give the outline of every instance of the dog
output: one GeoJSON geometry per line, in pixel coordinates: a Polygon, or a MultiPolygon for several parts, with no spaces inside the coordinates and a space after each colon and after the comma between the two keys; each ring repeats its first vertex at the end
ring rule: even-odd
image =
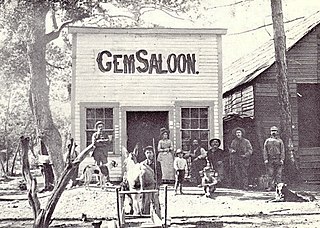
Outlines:
{"type": "Polygon", "coordinates": [[[112,169],[118,166],[118,163],[114,160],[112,160],[107,163],[108,164],[99,165],[93,164],[87,165],[84,169],[82,174],[78,180],[84,182],[84,185],[87,190],[89,190],[89,185],[92,180],[92,177],[95,175],[99,180],[99,184],[102,189],[103,189],[107,186],[105,185],[110,185],[110,178],[109,174],[112,169]]]}
{"type": "Polygon", "coordinates": [[[316,200],[315,196],[309,193],[303,192],[295,192],[289,189],[286,183],[278,183],[276,186],[276,196],[275,200],[272,201],[275,202],[311,202],[315,200],[316,200]]]}

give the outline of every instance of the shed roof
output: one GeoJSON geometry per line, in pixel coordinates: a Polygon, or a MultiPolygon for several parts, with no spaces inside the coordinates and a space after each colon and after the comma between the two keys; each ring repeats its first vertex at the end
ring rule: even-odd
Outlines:
{"type": "MultiPolygon", "coordinates": [[[[223,92],[224,94],[234,89],[251,81],[271,66],[275,62],[274,43],[272,39],[260,46],[252,52],[242,57],[235,61],[224,70],[224,74],[226,78],[223,85],[223,92]]],[[[301,20],[296,24],[288,29],[286,32],[286,47],[288,51],[291,48],[301,39],[306,35],[315,27],[320,23],[320,11],[317,12],[308,17],[301,20]]]]}

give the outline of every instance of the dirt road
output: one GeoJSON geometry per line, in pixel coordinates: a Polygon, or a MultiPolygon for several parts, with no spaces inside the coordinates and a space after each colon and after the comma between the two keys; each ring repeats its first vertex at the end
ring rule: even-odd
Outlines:
{"type": "MultiPolygon", "coordinates": [[[[274,192],[246,191],[223,188],[218,188],[213,199],[204,197],[201,188],[193,187],[186,187],[184,190],[185,194],[175,196],[173,190],[172,186],[169,186],[168,193],[168,213],[171,219],[172,227],[320,227],[320,192],[316,189],[310,193],[315,194],[318,200],[313,202],[299,203],[290,203],[286,202],[276,203],[267,202],[274,197],[274,192]]],[[[86,214],[90,219],[103,220],[102,227],[107,227],[108,224],[106,220],[111,220],[116,218],[116,198],[115,187],[111,187],[105,190],[92,186],[90,191],[84,189],[84,187],[79,187],[65,191],[60,200],[53,215],[56,220],[53,224],[57,227],[63,227],[58,224],[69,224],[69,227],[92,227],[90,223],[84,223],[80,221],[82,213],[86,214]]],[[[0,227],[27,227],[31,224],[32,212],[30,207],[26,198],[26,194],[19,194],[13,189],[6,188],[0,184],[0,227]]],[[[48,193],[39,194],[42,206],[43,206],[49,197],[48,193]]],[[[163,204],[163,193],[161,190],[160,200],[163,204]]]]}

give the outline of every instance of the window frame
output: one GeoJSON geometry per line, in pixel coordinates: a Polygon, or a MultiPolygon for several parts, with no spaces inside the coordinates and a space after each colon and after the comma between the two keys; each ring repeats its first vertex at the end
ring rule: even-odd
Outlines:
{"type": "MultiPolygon", "coordinates": [[[[86,134],[87,136],[86,119],[86,113],[87,109],[92,108],[96,109],[101,108],[112,108],[113,110],[113,135],[113,139],[112,137],[113,143],[113,152],[109,152],[110,155],[112,155],[120,153],[119,146],[119,102],[84,102],[80,103],[80,146],[82,151],[87,145],[86,146],[87,142],[86,134]]],[[[104,131],[107,131],[112,129],[104,129],[104,131]]]]}
{"type": "MultiPolygon", "coordinates": [[[[208,144],[211,137],[212,138],[214,133],[213,128],[214,130],[214,101],[176,101],[175,104],[176,112],[175,110],[176,116],[176,120],[177,144],[178,148],[182,148],[182,131],[185,130],[189,130],[187,129],[183,129],[182,126],[182,118],[181,113],[183,108],[207,108],[208,110],[208,139],[208,144]]],[[[198,130],[200,131],[205,129],[189,129],[192,130],[198,130]]],[[[208,147],[210,145],[201,145],[204,147],[208,147]]]]}

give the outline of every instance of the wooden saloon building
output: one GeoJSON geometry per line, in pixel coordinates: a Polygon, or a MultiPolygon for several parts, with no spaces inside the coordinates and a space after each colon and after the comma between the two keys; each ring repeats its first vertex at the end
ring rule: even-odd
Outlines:
{"type": "MultiPolygon", "coordinates": [[[[222,126],[222,51],[221,45],[222,35],[226,34],[226,29],[193,29],[139,28],[129,29],[109,28],[70,27],[69,31],[73,36],[72,108],[72,133],[82,150],[90,143],[96,121],[103,121],[105,125],[104,133],[112,138],[112,144],[109,148],[109,158],[117,161],[121,164],[122,160],[121,150],[124,146],[131,152],[137,143],[142,147],[153,144],[154,139],[156,147],[159,139],[160,128],[164,127],[170,130],[170,138],[173,142],[175,148],[182,148],[188,150],[191,139],[195,138],[200,139],[202,146],[207,148],[209,139],[213,137],[222,138],[223,131],[222,126]]],[[[111,173],[111,180],[120,180],[122,176],[121,165],[119,165],[117,171],[111,173]]],[[[88,157],[81,166],[94,160],[88,157]]]]}
{"type": "MultiPolygon", "coordinates": [[[[299,164],[303,180],[312,183],[320,183],[320,71],[320,11],[309,17],[299,20],[295,26],[286,31],[288,78],[290,98],[292,106],[293,126],[293,142],[295,151],[297,152],[299,164]]],[[[231,113],[236,114],[238,119],[249,119],[246,126],[250,126],[250,136],[255,145],[255,163],[257,167],[263,167],[262,155],[263,143],[270,133],[270,127],[274,125],[279,126],[280,119],[277,88],[276,81],[276,71],[273,40],[270,41],[261,46],[253,52],[239,59],[230,65],[224,72],[224,91],[223,96],[225,113],[231,113]]],[[[227,121],[233,118],[228,117],[223,126],[228,126],[225,130],[228,139],[228,128],[232,127],[227,121]]],[[[232,121],[236,125],[237,121],[232,121]]]]}

